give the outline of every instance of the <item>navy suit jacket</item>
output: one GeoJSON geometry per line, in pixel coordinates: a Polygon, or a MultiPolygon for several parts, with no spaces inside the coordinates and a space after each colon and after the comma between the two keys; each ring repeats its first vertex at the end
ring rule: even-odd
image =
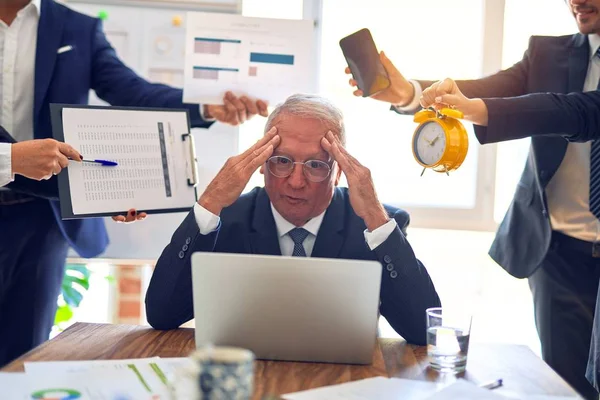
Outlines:
{"type": "MultiPolygon", "coordinates": [[[[348,189],[336,187],[332,201],[326,212],[315,242],[312,257],[364,260],[379,260],[383,265],[383,272],[380,297],[380,312],[397,332],[409,342],[419,344],[426,344],[426,326],[425,309],[440,306],[440,300],[425,267],[416,258],[406,238],[406,229],[409,223],[409,216],[405,211],[385,206],[389,215],[397,221],[397,227],[385,242],[372,251],[368,246],[364,237],[365,223],[354,212],[349,202],[348,189]],[[397,277],[392,278],[391,271],[397,271],[397,277]]],[[[264,188],[257,188],[242,196],[232,205],[222,210],[220,224],[216,231],[206,235],[200,235],[193,210],[184,220],[159,258],[146,295],[146,310],[149,323],[156,329],[172,329],[193,318],[193,302],[190,258],[193,252],[199,251],[210,252],[281,255],[277,231],[268,196],[264,188]]]]}
{"type": "Polygon", "coordinates": [[[600,91],[564,94],[548,93],[539,93],[511,98],[487,98],[483,100],[488,110],[488,127],[474,125],[476,135],[480,143],[485,144],[542,135],[562,135],[569,141],[584,142],[598,139],[600,135],[600,91]]]}
{"type": "MultiPolygon", "coordinates": [[[[534,135],[535,129],[527,130],[532,126],[525,126],[513,131],[505,131],[500,135],[497,130],[491,133],[477,128],[478,138],[482,143],[497,141],[499,136],[506,138],[524,137],[533,135],[528,159],[511,204],[497,232],[489,253],[491,257],[509,273],[518,278],[530,277],[540,265],[549,248],[552,230],[550,222],[545,192],[546,187],[563,160],[567,147],[568,141],[560,135],[534,135]]],[[[550,92],[557,93],[582,92],[589,60],[589,46],[587,36],[579,34],[565,36],[555,37],[533,36],[522,60],[506,70],[481,79],[456,81],[460,89],[469,98],[515,97],[529,94],[550,92]]],[[[424,88],[430,86],[434,81],[419,81],[424,88]]]]}
{"type": "MultiPolygon", "coordinates": [[[[201,118],[198,104],[182,104],[182,90],[147,82],[121,62],[102,31],[101,20],[77,12],[52,0],[41,0],[41,12],[38,29],[35,64],[33,121],[34,125],[34,138],[39,139],[52,137],[49,103],[88,104],[89,89],[93,89],[100,98],[113,105],[124,106],[178,108],[189,108],[191,124],[195,127],[207,127],[211,125],[201,118]],[[73,50],[57,54],[58,48],[71,45],[73,50]]],[[[13,190],[49,199],[60,229],[73,248],[83,257],[93,257],[103,252],[109,242],[103,219],[93,219],[61,221],[56,177],[42,183],[19,176],[7,187],[13,190]]],[[[15,142],[5,131],[0,136],[0,141],[15,142]]]]}

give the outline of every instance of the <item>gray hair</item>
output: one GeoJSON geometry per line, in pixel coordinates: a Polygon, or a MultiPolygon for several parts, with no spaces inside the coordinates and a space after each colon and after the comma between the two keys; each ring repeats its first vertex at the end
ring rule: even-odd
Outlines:
{"type": "Polygon", "coordinates": [[[334,134],[338,134],[342,145],[346,145],[346,137],[342,111],[325,98],[317,95],[305,94],[294,94],[287,98],[284,103],[279,104],[270,114],[265,125],[265,133],[271,128],[275,120],[281,115],[288,114],[301,117],[318,119],[331,128],[334,134]]]}

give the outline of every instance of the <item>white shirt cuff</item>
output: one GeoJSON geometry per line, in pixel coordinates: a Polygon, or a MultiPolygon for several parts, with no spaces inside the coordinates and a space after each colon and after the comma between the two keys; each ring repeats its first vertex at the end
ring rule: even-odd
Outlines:
{"type": "Polygon", "coordinates": [[[215,231],[218,226],[220,221],[220,217],[214,214],[202,207],[197,201],[194,206],[194,211],[195,219],[199,228],[201,234],[206,235],[215,231]]]}
{"type": "Polygon", "coordinates": [[[373,232],[369,232],[366,228],[364,232],[365,239],[370,249],[373,250],[386,241],[397,225],[395,219],[391,218],[387,223],[374,230],[373,232]]]}
{"type": "Polygon", "coordinates": [[[205,117],[204,112],[203,104],[200,104],[199,107],[199,112],[201,117],[204,121],[209,122],[216,121],[216,119],[215,118],[211,118],[205,117]]]}
{"type": "Polygon", "coordinates": [[[414,89],[414,96],[410,103],[404,106],[394,105],[397,110],[403,112],[409,112],[415,110],[420,107],[420,99],[422,94],[422,90],[421,86],[418,81],[412,80],[408,81],[413,85],[414,89]]]}
{"type": "Polygon", "coordinates": [[[11,145],[10,143],[0,143],[0,187],[6,185],[14,180],[14,176],[12,173],[11,145]]]}

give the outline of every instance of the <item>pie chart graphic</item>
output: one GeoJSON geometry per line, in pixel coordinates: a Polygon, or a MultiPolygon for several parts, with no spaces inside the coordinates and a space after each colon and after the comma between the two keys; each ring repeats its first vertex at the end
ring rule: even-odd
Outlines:
{"type": "Polygon", "coordinates": [[[48,389],[37,391],[31,394],[31,400],[75,400],[81,398],[81,392],[71,389],[57,388],[55,389],[48,389]]]}

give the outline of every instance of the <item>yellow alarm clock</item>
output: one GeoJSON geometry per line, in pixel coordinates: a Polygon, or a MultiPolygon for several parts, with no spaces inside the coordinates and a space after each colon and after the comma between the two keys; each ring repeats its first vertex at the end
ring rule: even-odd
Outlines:
{"type": "Polygon", "coordinates": [[[414,133],[412,141],[413,156],[423,168],[422,175],[426,169],[431,169],[437,172],[444,172],[448,175],[450,171],[458,169],[465,159],[468,151],[468,136],[466,130],[460,121],[464,114],[456,109],[444,108],[438,111],[431,109],[421,110],[414,115],[414,122],[419,124],[414,133]]]}

